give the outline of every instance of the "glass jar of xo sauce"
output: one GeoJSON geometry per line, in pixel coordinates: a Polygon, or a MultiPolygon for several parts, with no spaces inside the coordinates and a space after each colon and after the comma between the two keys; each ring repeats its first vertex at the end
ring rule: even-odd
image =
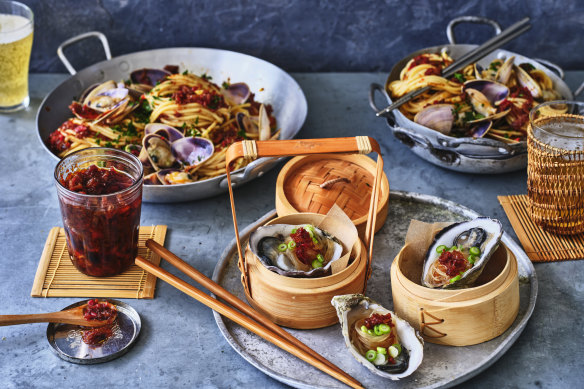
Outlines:
{"type": "Polygon", "coordinates": [[[99,161],[89,167],[76,170],[59,179],[59,183],[67,190],[81,195],[102,196],[99,201],[93,203],[89,202],[69,201],[60,198],[61,208],[67,238],[70,257],[76,268],[84,274],[92,276],[111,276],[121,273],[133,263],[137,253],[141,204],[141,187],[139,195],[135,195],[128,199],[121,200],[118,196],[107,196],[126,190],[137,182],[126,173],[111,165],[116,165],[107,161],[99,161]]]}
{"type": "Polygon", "coordinates": [[[365,358],[373,364],[385,370],[391,370],[395,373],[407,369],[407,361],[408,357],[402,348],[397,337],[397,332],[395,324],[390,313],[385,314],[373,313],[369,317],[359,320],[355,324],[355,329],[357,333],[357,338],[364,353],[365,358]]]}
{"type": "Polygon", "coordinates": [[[91,346],[96,346],[102,344],[113,335],[113,328],[117,314],[117,310],[115,306],[106,301],[102,302],[96,299],[88,300],[87,306],[84,309],[83,314],[85,319],[89,321],[99,320],[100,321],[104,321],[105,325],[98,327],[93,327],[86,330],[82,330],[82,341],[91,346]]]}
{"type": "Polygon", "coordinates": [[[480,256],[481,252],[480,248],[473,246],[466,253],[462,246],[456,246],[448,247],[445,245],[441,245],[436,248],[436,252],[440,255],[438,259],[438,268],[450,278],[444,280],[444,284],[449,283],[453,283],[461,279],[465,272],[472,268],[480,256]]]}

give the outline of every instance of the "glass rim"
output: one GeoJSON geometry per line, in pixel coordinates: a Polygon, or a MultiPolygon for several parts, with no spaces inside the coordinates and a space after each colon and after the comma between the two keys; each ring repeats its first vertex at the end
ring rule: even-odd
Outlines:
{"type": "MultiPolygon", "coordinates": [[[[24,29],[29,27],[29,26],[33,25],[34,19],[34,14],[31,8],[27,6],[27,5],[17,1],[5,0],[0,0],[0,5],[6,4],[15,5],[25,10],[28,15],[23,17],[25,17],[28,19],[28,23],[20,27],[6,31],[0,31],[0,35],[3,34],[13,33],[24,29]]],[[[19,15],[12,13],[8,14],[9,15],[23,16],[24,15],[19,15]]],[[[1,10],[0,14],[3,13],[1,10]]]]}
{"type": "Polygon", "coordinates": [[[85,198],[101,198],[123,194],[133,191],[136,187],[142,185],[144,174],[143,164],[137,157],[130,153],[123,150],[105,147],[91,147],[89,148],[81,149],[66,156],[59,161],[54,170],[54,177],[58,188],[63,190],[67,193],[77,196],[81,196],[85,198]],[[136,164],[139,168],[140,176],[131,186],[122,190],[116,192],[105,194],[85,194],[72,191],[62,185],[57,176],[57,172],[59,168],[64,162],[68,158],[86,151],[88,150],[100,150],[118,152],[122,153],[121,155],[130,157],[136,164]]]}
{"type": "MultiPolygon", "coordinates": [[[[530,110],[529,119],[530,125],[547,134],[553,136],[555,136],[566,139],[577,140],[584,139],[584,132],[582,136],[573,136],[560,134],[553,132],[551,132],[539,126],[534,123],[534,116],[536,112],[540,109],[545,106],[565,104],[566,105],[576,105],[584,107],[584,102],[580,101],[568,100],[555,100],[551,101],[547,101],[539,104],[530,110]]],[[[584,120],[584,116],[582,116],[583,122],[584,120]]]]}

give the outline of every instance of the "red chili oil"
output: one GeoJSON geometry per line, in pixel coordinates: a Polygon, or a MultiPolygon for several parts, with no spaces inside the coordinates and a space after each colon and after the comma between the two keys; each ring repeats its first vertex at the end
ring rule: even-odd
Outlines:
{"type": "Polygon", "coordinates": [[[82,331],[82,341],[87,344],[91,346],[95,346],[103,343],[113,335],[112,325],[105,325],[105,326],[94,328],[87,330],[82,331]]]}
{"type": "Polygon", "coordinates": [[[296,232],[290,235],[290,236],[296,244],[295,253],[299,260],[305,264],[310,265],[317,257],[320,252],[317,248],[312,239],[308,231],[301,227],[298,227],[296,232]]]}
{"type": "Polygon", "coordinates": [[[390,326],[391,328],[392,324],[392,318],[390,313],[383,315],[375,313],[373,313],[369,318],[365,319],[364,325],[369,329],[373,329],[376,325],[382,324],[386,324],[390,326]]]}
{"type": "Polygon", "coordinates": [[[455,250],[453,251],[443,251],[438,260],[440,264],[444,265],[446,274],[450,277],[456,276],[465,271],[471,266],[464,256],[460,251],[455,250]]]}
{"type": "Polygon", "coordinates": [[[86,275],[95,276],[109,276],[121,273],[133,263],[137,253],[141,204],[141,189],[127,191],[135,182],[130,176],[113,167],[103,168],[92,165],[88,168],[84,168],[70,173],[59,180],[60,184],[73,193],[63,194],[59,197],[70,257],[77,269],[86,275]]]}

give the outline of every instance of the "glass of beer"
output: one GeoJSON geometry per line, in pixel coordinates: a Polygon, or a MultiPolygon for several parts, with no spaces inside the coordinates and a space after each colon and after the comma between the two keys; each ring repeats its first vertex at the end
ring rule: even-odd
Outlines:
{"type": "Polygon", "coordinates": [[[528,128],[528,194],[531,216],[536,223],[547,231],[564,235],[572,235],[584,232],[584,102],[566,101],[553,101],[537,105],[530,113],[530,124],[528,128]]]}
{"type": "Polygon", "coordinates": [[[13,112],[26,108],[30,101],[28,93],[28,73],[33,37],[33,14],[30,8],[20,3],[12,1],[0,1],[0,113],[13,112]]]}

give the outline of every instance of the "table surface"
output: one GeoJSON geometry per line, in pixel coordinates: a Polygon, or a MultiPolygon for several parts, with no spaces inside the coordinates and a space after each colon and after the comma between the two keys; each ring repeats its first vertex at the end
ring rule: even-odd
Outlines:
{"type": "MultiPolygon", "coordinates": [[[[118,359],[104,364],[85,366],[67,363],[53,354],[46,339],[46,324],[32,324],[0,328],[0,387],[80,387],[96,381],[105,386],[154,387],[275,387],[284,386],[254,368],[232,350],[217,328],[211,310],[165,283],[158,281],[155,300],[125,300],[140,313],[143,326],[139,341],[129,353],[118,359]]],[[[0,163],[2,167],[0,191],[0,285],[0,314],[19,314],[56,311],[80,299],[64,298],[31,298],[30,293],[38,262],[50,227],[62,225],[53,179],[55,160],[47,154],[37,139],[35,120],[36,112],[43,98],[68,76],[61,74],[33,74],[30,78],[31,106],[25,111],[0,117],[0,163]]],[[[387,75],[380,73],[292,73],[305,92],[309,107],[307,120],[297,138],[370,135],[380,142],[391,189],[435,195],[459,203],[485,215],[501,220],[506,231],[517,239],[496,196],[526,193],[526,171],[495,175],[477,175],[452,172],[433,165],[415,156],[391,134],[384,120],[375,117],[367,103],[369,83],[383,83],[387,75]]],[[[584,332],[584,262],[567,262],[534,264],[539,280],[539,294],[534,313],[525,330],[513,347],[491,367],[468,382],[461,384],[459,388],[524,387],[580,387],[584,376],[584,361],[581,357],[584,332]]],[[[205,200],[178,204],[143,204],[141,221],[143,225],[166,224],[169,228],[165,246],[210,277],[219,255],[234,236],[228,194],[205,200]]],[[[274,208],[275,187],[279,166],[263,176],[235,190],[239,224],[242,228],[274,208]]],[[[574,90],[584,78],[584,71],[566,73],[566,82],[574,90]]],[[[176,274],[170,266],[163,264],[164,268],[176,274]]]]}

